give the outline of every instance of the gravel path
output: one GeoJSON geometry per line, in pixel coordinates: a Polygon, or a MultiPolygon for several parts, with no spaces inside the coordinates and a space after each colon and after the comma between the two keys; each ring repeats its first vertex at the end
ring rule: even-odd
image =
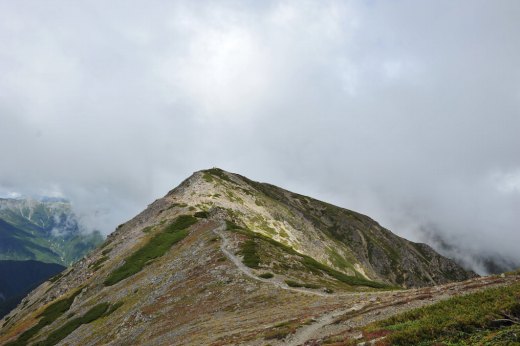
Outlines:
{"type": "Polygon", "coordinates": [[[290,287],[284,282],[279,281],[275,279],[264,279],[259,277],[252,273],[251,269],[243,264],[240,258],[233,254],[229,249],[229,240],[223,233],[226,228],[226,224],[222,223],[220,226],[212,231],[221,238],[222,242],[220,248],[221,250],[226,256],[229,259],[235,264],[237,268],[247,276],[255,280],[273,285],[282,289],[287,290],[308,294],[320,296],[325,297],[331,297],[335,294],[330,294],[303,289],[290,287]]]}
{"type": "Polygon", "coordinates": [[[360,310],[365,306],[361,304],[357,304],[352,307],[348,309],[336,310],[325,314],[321,316],[313,323],[309,325],[306,325],[298,329],[295,334],[292,335],[289,340],[285,340],[285,344],[289,346],[295,346],[304,344],[308,340],[317,334],[322,328],[327,326],[334,322],[336,319],[345,314],[360,310]]]}
{"type": "Polygon", "coordinates": [[[283,345],[322,345],[321,340],[332,335],[341,335],[356,339],[359,338],[360,332],[359,328],[375,321],[390,317],[398,313],[425,306],[453,297],[479,291],[487,288],[510,284],[520,281],[520,276],[512,276],[508,277],[485,277],[433,287],[428,287],[404,291],[388,292],[387,296],[367,294],[364,301],[358,303],[349,309],[334,310],[321,316],[315,324],[299,328],[294,335],[285,341],[283,345]]]}
{"type": "Polygon", "coordinates": [[[392,291],[359,292],[332,294],[297,288],[290,287],[280,278],[264,279],[259,277],[248,267],[243,264],[241,258],[235,255],[229,240],[225,234],[226,225],[223,223],[212,231],[222,239],[220,249],[231,262],[243,273],[252,279],[275,286],[281,289],[325,297],[333,297],[344,302],[344,306],[351,305],[347,308],[342,308],[327,312],[318,317],[313,323],[299,327],[294,334],[279,342],[273,340],[274,345],[287,345],[291,346],[304,345],[321,345],[321,341],[328,336],[341,335],[357,339],[360,334],[359,328],[372,322],[392,316],[398,313],[434,303],[448,298],[510,283],[520,280],[520,276],[502,277],[483,277],[461,282],[456,282],[434,287],[427,287],[416,289],[392,291]],[[356,302],[346,299],[356,297],[356,302]]]}

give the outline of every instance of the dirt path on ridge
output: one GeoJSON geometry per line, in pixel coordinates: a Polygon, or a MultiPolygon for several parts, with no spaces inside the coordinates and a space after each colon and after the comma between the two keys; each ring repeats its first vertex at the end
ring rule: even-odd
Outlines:
{"type": "Polygon", "coordinates": [[[221,238],[222,242],[220,247],[221,251],[225,254],[228,259],[232,261],[239,270],[247,276],[255,280],[273,285],[282,289],[287,290],[308,294],[316,295],[324,297],[332,297],[336,295],[330,294],[326,293],[303,289],[290,287],[284,282],[274,279],[267,279],[261,278],[252,273],[251,269],[243,264],[241,259],[232,253],[229,249],[229,240],[223,233],[226,228],[226,224],[223,223],[212,231],[221,238]]]}

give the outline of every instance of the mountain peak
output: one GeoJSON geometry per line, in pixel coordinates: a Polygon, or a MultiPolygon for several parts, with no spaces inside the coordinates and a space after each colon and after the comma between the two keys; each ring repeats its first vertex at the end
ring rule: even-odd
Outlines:
{"type": "Polygon", "coordinates": [[[406,287],[422,286],[443,283],[459,278],[468,278],[474,275],[465,271],[453,262],[439,255],[427,245],[410,242],[393,234],[368,216],[302,195],[288,191],[270,184],[256,182],[238,174],[228,172],[219,168],[212,168],[195,172],[161,200],[156,201],[154,211],[165,217],[171,217],[180,210],[185,213],[206,212],[215,219],[231,221],[244,228],[280,243],[300,253],[307,254],[318,261],[346,274],[406,287]]]}
{"type": "Polygon", "coordinates": [[[281,319],[292,320],[296,314],[301,324],[318,307],[339,306],[341,297],[356,297],[351,292],[370,292],[407,287],[419,287],[474,277],[448,259],[439,255],[426,245],[413,243],[395,235],[364,215],[216,168],[194,173],[164,197],[153,202],[143,212],[119,227],[107,239],[103,246],[57,277],[36,289],[8,317],[0,334],[0,344],[9,341],[38,343],[65,342],[71,344],[133,344],[137,343],[172,344],[222,344],[223,338],[233,345],[233,330],[256,330],[281,319]],[[99,323],[83,326],[84,316],[100,318],[99,323]],[[257,317],[237,321],[237,314],[257,317]],[[67,312],[56,315],[55,306],[67,312]]]}

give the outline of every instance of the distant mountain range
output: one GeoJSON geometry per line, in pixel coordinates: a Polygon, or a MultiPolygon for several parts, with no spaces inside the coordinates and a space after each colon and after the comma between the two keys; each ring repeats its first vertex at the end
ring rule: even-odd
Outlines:
{"type": "Polygon", "coordinates": [[[69,202],[65,199],[44,197],[40,199],[24,198],[16,198],[0,199],[0,318],[15,307],[30,291],[49,278],[60,272],[70,265],[84,256],[102,242],[103,238],[99,232],[88,232],[83,230],[69,202]]]}
{"type": "Polygon", "coordinates": [[[68,266],[79,259],[102,242],[103,238],[99,231],[89,232],[83,230],[69,202],[63,199],[49,198],[36,199],[26,198],[0,199],[0,260],[35,260],[48,263],[55,263],[68,266]]]}

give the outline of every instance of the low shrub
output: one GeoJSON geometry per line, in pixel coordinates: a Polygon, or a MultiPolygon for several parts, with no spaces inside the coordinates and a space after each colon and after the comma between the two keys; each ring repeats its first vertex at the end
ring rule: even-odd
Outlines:
{"type": "Polygon", "coordinates": [[[315,289],[320,288],[320,286],[315,284],[309,283],[302,283],[291,280],[285,280],[285,282],[289,287],[300,288],[304,288],[315,289]]]}
{"type": "Polygon", "coordinates": [[[232,183],[234,183],[227,175],[224,171],[218,168],[213,168],[205,171],[205,173],[203,177],[206,181],[210,182],[213,181],[207,178],[206,174],[209,174],[215,177],[217,177],[225,181],[232,183]]]}
{"type": "Polygon", "coordinates": [[[431,342],[454,344],[510,344],[491,340],[495,330],[500,330],[502,334],[506,334],[508,328],[520,328],[510,326],[520,322],[520,282],[507,287],[493,288],[463,296],[455,297],[432,305],[407,312],[373,324],[365,328],[364,333],[368,335],[384,331],[390,332],[386,339],[391,345],[429,344],[431,342]]]}
{"type": "Polygon", "coordinates": [[[36,325],[22,333],[16,340],[6,344],[6,346],[23,346],[28,344],[28,341],[42,329],[53,322],[67,312],[72,304],[77,295],[79,295],[82,289],[81,287],[73,293],[73,294],[66,298],[58,300],[47,307],[38,317],[42,317],[36,325]]]}
{"type": "Polygon", "coordinates": [[[109,259],[109,257],[105,255],[103,256],[95,262],[89,265],[90,266],[88,267],[93,269],[93,271],[97,271],[102,265],[105,261],[109,259]]]}
{"type": "Polygon", "coordinates": [[[277,339],[280,340],[285,339],[286,337],[294,332],[293,330],[287,327],[283,327],[285,328],[281,328],[268,331],[264,334],[264,339],[267,340],[277,339]]]}
{"type": "Polygon", "coordinates": [[[208,218],[209,214],[207,211],[200,211],[195,213],[194,212],[194,216],[198,218],[208,218]]]}
{"type": "Polygon", "coordinates": [[[104,282],[105,286],[111,286],[137,273],[143,269],[145,265],[154,259],[162,256],[176,243],[185,238],[188,234],[187,228],[197,222],[197,218],[190,215],[181,215],[174,220],[171,224],[167,226],[159,233],[149,240],[150,241],[125,260],[125,263],[120,267],[114,270],[104,282]]]}
{"type": "Polygon", "coordinates": [[[260,259],[257,253],[257,245],[255,241],[253,240],[248,240],[242,245],[240,253],[243,255],[243,263],[247,266],[251,268],[257,268],[259,267],[260,259]]]}
{"type": "Polygon", "coordinates": [[[232,231],[233,230],[237,231],[238,230],[243,230],[243,228],[239,226],[232,221],[228,220],[225,220],[226,224],[226,230],[232,231]]]}
{"type": "Polygon", "coordinates": [[[264,339],[268,340],[275,339],[281,340],[286,338],[288,335],[293,334],[300,325],[299,321],[296,319],[286,321],[279,323],[275,325],[269,330],[264,334],[264,339]]]}
{"type": "Polygon", "coordinates": [[[298,288],[303,287],[303,284],[300,283],[292,280],[285,280],[285,283],[290,287],[298,288]]]}
{"type": "Polygon", "coordinates": [[[48,280],[48,281],[53,283],[57,281],[62,277],[63,277],[63,272],[62,272],[58,273],[58,274],[54,276],[49,279],[48,280]]]}
{"type": "Polygon", "coordinates": [[[65,338],[71,333],[83,324],[87,324],[92,322],[102,317],[109,315],[119,308],[124,302],[119,302],[113,305],[106,302],[95,305],[82,316],[71,320],[66,323],[59,328],[50,333],[47,338],[43,341],[36,344],[38,346],[50,346],[55,345],[65,338]]]}

